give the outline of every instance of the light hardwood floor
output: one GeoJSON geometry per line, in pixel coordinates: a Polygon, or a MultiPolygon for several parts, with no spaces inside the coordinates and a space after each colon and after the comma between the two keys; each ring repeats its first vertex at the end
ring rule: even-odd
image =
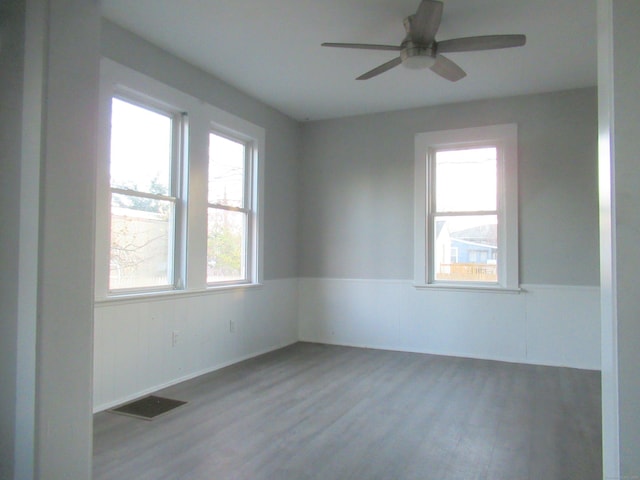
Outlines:
{"type": "Polygon", "coordinates": [[[600,376],[598,372],[376,350],[299,343],[161,391],[162,395],[189,401],[187,405],[151,422],[103,412],[94,417],[94,479],[268,480],[345,479],[496,480],[588,480],[601,478],[600,376]]]}

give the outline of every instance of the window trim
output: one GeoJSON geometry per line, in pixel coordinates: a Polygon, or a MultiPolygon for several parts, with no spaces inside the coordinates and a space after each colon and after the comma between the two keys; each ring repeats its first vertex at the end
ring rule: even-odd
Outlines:
{"type": "Polygon", "coordinates": [[[418,288],[432,288],[452,290],[479,291],[519,291],[518,223],[517,124],[501,124],[496,125],[419,133],[415,135],[414,196],[414,286],[418,288]],[[498,192],[498,232],[499,244],[498,249],[503,258],[499,263],[498,283],[446,282],[441,281],[435,282],[431,279],[431,242],[429,221],[432,192],[431,184],[433,157],[434,150],[462,148],[470,148],[496,144],[499,148],[497,188],[498,192]]]}
{"type": "Polygon", "coordinates": [[[264,223],[263,215],[264,195],[265,143],[266,133],[265,129],[141,73],[103,57],[100,66],[100,109],[96,189],[95,270],[95,302],[122,301],[180,295],[189,295],[227,291],[263,285],[263,245],[264,223]],[[182,257],[175,266],[177,275],[182,279],[173,288],[146,290],[139,289],[109,292],[110,232],[110,180],[109,167],[111,99],[114,95],[162,111],[178,112],[183,116],[182,131],[183,164],[178,186],[182,191],[182,217],[176,220],[176,229],[182,229],[183,234],[175,238],[181,244],[176,246],[182,257]],[[250,223],[253,230],[253,239],[251,247],[251,277],[244,283],[207,284],[206,272],[207,212],[207,187],[208,135],[210,131],[217,131],[252,144],[252,203],[253,215],[250,223]]]}
{"type": "MultiPolygon", "coordinates": [[[[208,119],[206,167],[208,174],[208,133],[214,133],[245,143],[246,155],[251,155],[248,159],[248,170],[245,178],[246,198],[250,201],[248,220],[248,232],[250,236],[247,247],[246,259],[247,263],[247,277],[244,281],[207,283],[206,274],[206,216],[205,220],[205,252],[203,264],[205,288],[209,290],[226,289],[238,286],[254,286],[263,284],[263,261],[264,203],[265,141],[266,135],[265,129],[210,105],[206,105],[208,119]]],[[[208,211],[208,190],[205,185],[205,196],[204,201],[208,211]]]]}

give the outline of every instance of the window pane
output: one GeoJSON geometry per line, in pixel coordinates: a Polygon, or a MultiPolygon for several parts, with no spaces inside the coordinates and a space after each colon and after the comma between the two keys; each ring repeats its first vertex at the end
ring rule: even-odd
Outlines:
{"type": "Polygon", "coordinates": [[[214,204],[244,208],[245,145],[241,143],[211,133],[209,137],[209,147],[208,200],[209,204],[214,204]]]}
{"type": "Polygon", "coordinates": [[[434,260],[434,281],[498,282],[497,272],[498,260],[497,215],[479,215],[477,216],[436,216],[434,220],[434,260]]]}
{"type": "Polygon", "coordinates": [[[110,174],[112,187],[130,189],[148,193],[170,195],[172,148],[172,121],[171,117],[127,102],[113,97],[112,103],[110,174]]]}
{"type": "Polygon", "coordinates": [[[109,286],[110,290],[164,286],[173,284],[173,273],[172,269],[174,248],[173,244],[174,204],[170,202],[129,195],[112,194],[111,215],[110,282],[109,286]]]}
{"type": "Polygon", "coordinates": [[[436,212],[473,211],[495,211],[497,207],[497,196],[496,189],[497,181],[496,158],[496,147],[442,151],[436,152],[436,170],[435,174],[436,184],[436,212]]]}
{"type": "Polygon", "coordinates": [[[232,211],[210,208],[208,214],[207,270],[207,283],[241,280],[246,279],[246,253],[245,249],[247,234],[247,214],[243,212],[232,211]]]}

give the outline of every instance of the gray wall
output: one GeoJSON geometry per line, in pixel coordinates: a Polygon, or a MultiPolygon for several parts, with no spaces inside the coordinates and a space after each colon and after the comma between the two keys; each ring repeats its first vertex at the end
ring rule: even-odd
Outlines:
{"type": "Polygon", "coordinates": [[[210,104],[260,126],[266,129],[266,149],[264,240],[264,279],[269,280],[285,278],[295,278],[297,274],[297,192],[299,141],[299,124],[285,115],[254,99],[225,83],[166,52],[128,31],[104,19],[102,25],[102,54],[107,57],[210,104]]]}
{"type": "Polygon", "coordinates": [[[300,185],[301,212],[300,221],[300,276],[305,277],[367,278],[376,279],[410,279],[413,274],[413,193],[414,135],[420,132],[517,122],[519,130],[520,282],[533,284],[598,285],[597,107],[596,88],[473,102],[307,123],[303,125],[300,185]]]}

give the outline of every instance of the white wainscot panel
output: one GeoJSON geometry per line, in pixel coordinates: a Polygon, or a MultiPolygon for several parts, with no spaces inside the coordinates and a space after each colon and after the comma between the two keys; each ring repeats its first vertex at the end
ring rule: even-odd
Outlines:
{"type": "Polygon", "coordinates": [[[232,290],[221,292],[158,298],[144,301],[106,302],[97,305],[95,309],[94,352],[94,411],[100,411],[156,390],[292,343],[297,340],[297,279],[267,281],[263,287],[232,290]]]}
{"type": "Polygon", "coordinates": [[[600,369],[598,287],[549,286],[527,285],[520,294],[506,293],[433,290],[416,290],[410,281],[365,280],[304,278],[300,280],[299,321],[300,339],[307,341],[488,359],[592,369],[600,369]]]}
{"type": "Polygon", "coordinates": [[[532,363],[573,366],[579,368],[600,370],[600,292],[598,287],[584,286],[563,286],[523,285],[526,292],[527,333],[528,357],[532,363]]]}
{"type": "Polygon", "coordinates": [[[399,342],[399,327],[401,319],[408,313],[406,306],[406,285],[402,282],[370,281],[335,279],[302,279],[300,285],[300,336],[302,340],[377,348],[394,348],[399,342]]]}
{"type": "Polygon", "coordinates": [[[523,304],[524,300],[521,295],[489,292],[418,290],[409,285],[409,300],[406,307],[410,310],[404,321],[403,330],[403,349],[448,355],[520,362],[526,349],[525,342],[525,318],[523,304]]]}

